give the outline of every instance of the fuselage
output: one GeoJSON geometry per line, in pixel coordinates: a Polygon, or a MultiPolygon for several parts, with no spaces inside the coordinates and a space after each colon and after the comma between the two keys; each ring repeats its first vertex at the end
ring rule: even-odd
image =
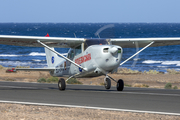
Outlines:
{"type": "Polygon", "coordinates": [[[68,61],[65,60],[60,64],[56,66],[56,70],[52,73],[50,73],[54,76],[59,76],[57,77],[64,76],[71,76],[77,74],[79,74],[75,77],[88,77],[99,76],[103,74],[106,74],[110,72],[114,72],[118,67],[120,63],[122,56],[123,51],[121,47],[120,46],[112,45],[92,45],[88,47],[82,53],[81,50],[75,49],[71,49],[69,52],[67,57],[87,70],[86,72],[68,61]]]}

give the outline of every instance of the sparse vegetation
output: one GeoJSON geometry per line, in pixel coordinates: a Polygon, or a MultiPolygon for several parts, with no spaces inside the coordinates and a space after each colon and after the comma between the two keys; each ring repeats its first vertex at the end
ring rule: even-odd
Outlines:
{"type": "Polygon", "coordinates": [[[170,74],[180,74],[180,71],[176,71],[175,69],[167,69],[167,73],[170,74]]]}
{"type": "Polygon", "coordinates": [[[104,83],[100,83],[101,86],[104,86],[106,84],[104,83]]]}
{"type": "MultiPolygon", "coordinates": [[[[163,72],[160,72],[156,70],[143,71],[143,72],[137,70],[133,70],[125,68],[119,68],[117,72],[117,73],[124,74],[139,74],[143,73],[148,74],[163,74],[163,72]]],[[[168,69],[166,70],[168,74],[180,74],[180,71],[178,71],[174,69],[168,69]]]]}
{"type": "Polygon", "coordinates": [[[45,82],[50,83],[57,83],[58,82],[58,78],[56,77],[52,77],[45,79],[46,78],[41,78],[37,80],[37,82],[42,83],[47,83],[45,82]]]}
{"type": "Polygon", "coordinates": [[[160,72],[155,70],[151,70],[147,71],[144,71],[145,74],[160,74],[160,72]]]}
{"type": "Polygon", "coordinates": [[[128,87],[132,87],[132,85],[124,84],[124,86],[128,87]]]}
{"type": "Polygon", "coordinates": [[[167,89],[178,89],[177,85],[176,87],[175,85],[173,88],[171,83],[167,83],[164,88],[167,89]]]}
{"type": "Polygon", "coordinates": [[[68,80],[67,83],[70,84],[83,84],[75,78],[72,78],[68,80]]]}
{"type": "Polygon", "coordinates": [[[165,89],[172,89],[172,84],[171,83],[167,83],[165,86],[165,89]]]}
{"type": "Polygon", "coordinates": [[[0,64],[0,69],[4,69],[5,68],[1,65],[0,64]]]}
{"type": "Polygon", "coordinates": [[[58,78],[56,77],[51,77],[47,79],[46,82],[51,83],[57,83],[58,82],[58,78]]]}
{"type": "Polygon", "coordinates": [[[16,81],[13,79],[8,78],[8,79],[5,80],[7,81],[16,81]]]}
{"type": "Polygon", "coordinates": [[[126,74],[137,74],[141,73],[141,72],[137,70],[133,70],[125,68],[119,68],[117,72],[117,73],[126,74]]]}
{"type": "Polygon", "coordinates": [[[176,86],[174,86],[173,89],[178,89],[178,87],[176,86]]]}
{"type": "Polygon", "coordinates": [[[133,87],[137,87],[144,88],[148,88],[150,86],[146,84],[134,84],[133,87]]]}
{"type": "Polygon", "coordinates": [[[142,72],[137,70],[133,70],[125,68],[119,68],[117,72],[117,73],[126,74],[143,74],[141,73],[150,74],[161,74],[163,73],[156,70],[151,70],[142,72]]]}
{"type": "Polygon", "coordinates": [[[40,83],[45,83],[46,81],[46,79],[45,78],[41,78],[36,81],[40,83]]]}
{"type": "Polygon", "coordinates": [[[16,66],[16,68],[30,68],[30,66],[16,66]]]}

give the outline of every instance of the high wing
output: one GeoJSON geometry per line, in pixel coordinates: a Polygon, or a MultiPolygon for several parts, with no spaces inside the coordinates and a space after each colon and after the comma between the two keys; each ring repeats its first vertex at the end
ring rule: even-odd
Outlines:
{"type": "Polygon", "coordinates": [[[13,45],[20,46],[37,47],[43,47],[42,45],[37,42],[37,40],[41,41],[42,42],[50,47],[67,48],[73,48],[77,46],[82,45],[80,44],[86,40],[83,38],[71,38],[55,37],[45,37],[29,36],[20,36],[4,35],[0,35],[0,44],[13,45]]]}
{"type": "MultiPolygon", "coordinates": [[[[37,40],[38,40],[50,47],[65,48],[73,48],[80,45],[87,40],[84,38],[76,38],[58,37],[46,37],[28,36],[22,36],[4,35],[0,35],[0,44],[13,45],[20,46],[37,47],[43,47],[42,45],[37,42],[37,40]]],[[[143,47],[150,43],[154,41],[154,42],[151,46],[151,47],[160,46],[177,45],[179,45],[180,43],[180,37],[169,37],[165,38],[114,38],[110,39],[111,43],[114,45],[118,45],[122,47],[123,48],[132,48],[137,46],[135,45],[137,42],[139,47],[143,47]]]]}
{"type": "Polygon", "coordinates": [[[138,43],[138,47],[143,47],[152,42],[154,42],[150,47],[162,46],[175,45],[180,45],[180,37],[169,37],[165,38],[124,38],[110,39],[113,45],[118,45],[122,47],[123,48],[133,48],[137,46],[134,44],[138,43]]]}

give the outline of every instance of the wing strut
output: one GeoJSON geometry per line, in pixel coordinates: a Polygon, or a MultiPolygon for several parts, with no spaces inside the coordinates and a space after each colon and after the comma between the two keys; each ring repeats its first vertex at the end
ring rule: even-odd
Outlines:
{"type": "Polygon", "coordinates": [[[143,48],[130,57],[126,60],[120,64],[120,66],[124,64],[125,63],[138,54],[147,48],[155,42],[153,41],[147,45],[143,48]]]}
{"type": "Polygon", "coordinates": [[[44,46],[46,48],[60,56],[73,64],[78,67],[84,70],[85,71],[87,71],[86,68],[84,68],[73,61],[64,56],[56,51],[52,49],[48,46],[43,43],[39,40],[37,40],[37,42],[44,46]]]}

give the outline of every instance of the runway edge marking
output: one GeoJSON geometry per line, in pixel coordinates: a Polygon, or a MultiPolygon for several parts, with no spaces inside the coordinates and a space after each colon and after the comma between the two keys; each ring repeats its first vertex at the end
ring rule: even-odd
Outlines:
{"type": "Polygon", "coordinates": [[[180,113],[172,113],[164,112],[148,111],[137,110],[123,109],[111,108],[95,107],[85,106],[69,105],[56,104],[42,103],[27,102],[13,101],[8,101],[0,100],[0,103],[6,103],[17,104],[32,105],[46,106],[59,107],[65,107],[78,108],[93,109],[105,110],[110,111],[117,111],[130,112],[143,113],[158,114],[169,115],[173,115],[180,116],[180,113]]]}

